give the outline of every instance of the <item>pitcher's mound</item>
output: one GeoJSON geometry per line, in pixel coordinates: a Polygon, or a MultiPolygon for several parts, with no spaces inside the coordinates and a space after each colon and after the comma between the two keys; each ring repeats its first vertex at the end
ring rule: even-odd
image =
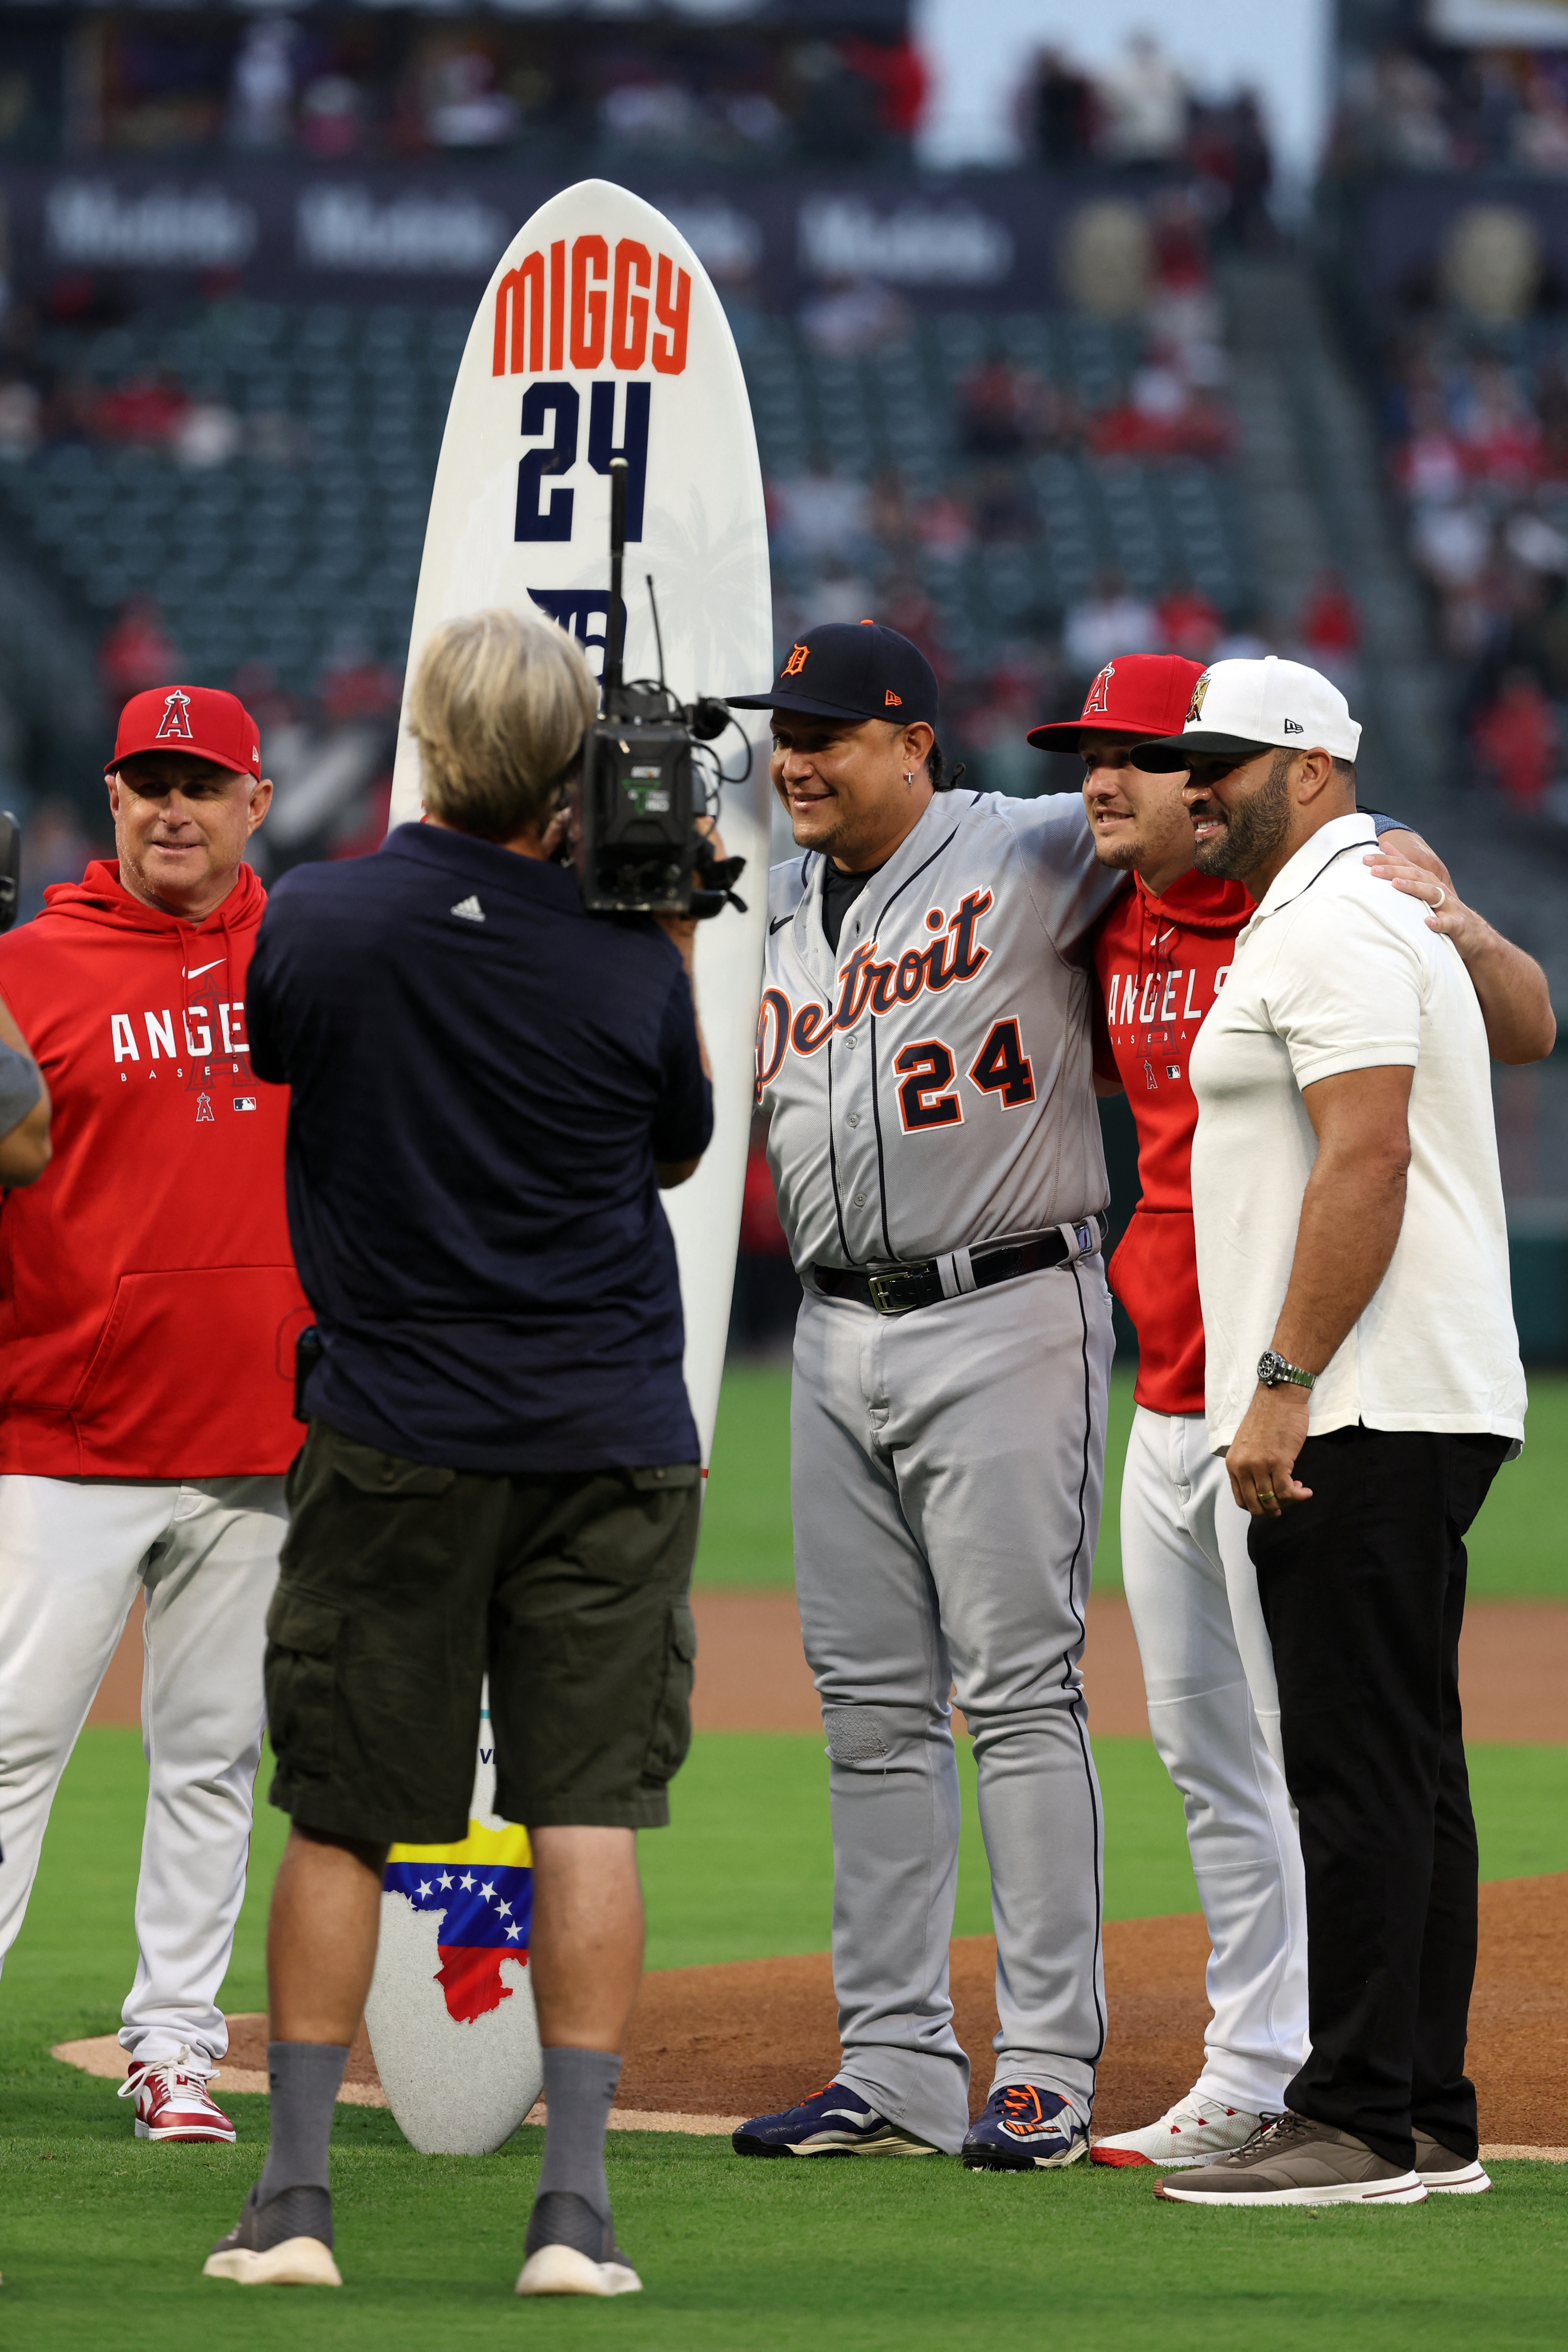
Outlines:
{"type": "MultiPolygon", "coordinates": [[[[813,1955],[652,1973],[642,1981],[617,2099],[620,2107],[754,2114],[784,2107],[830,2080],[839,2057],[828,1958],[813,1955]]],[[[1478,2089],[1482,2139],[1493,2145],[1559,2147],[1568,2138],[1568,1988],[1560,1957],[1568,1944],[1568,1874],[1487,1884],[1480,1888],[1480,1948],[1467,2064],[1478,2089]]],[[[1200,1915],[1108,1923],[1103,1935],[1109,2029],[1094,2100],[1095,2137],[1148,2124],[1191,2087],[1199,2074],[1208,2008],[1203,1986],[1209,1945],[1200,1915]]],[[[967,1937],[952,1945],[952,1985],[957,2032],[973,2067],[970,2107],[977,2114],[989,2086],[992,2037],[999,2031],[994,1995],[995,1952],[992,1937],[967,1937]]]]}
{"type": "MultiPolygon", "coordinates": [[[[737,2118],[789,2105],[831,2078],[839,2058],[828,1957],[821,1954],[653,1972],[642,1979],[613,2120],[626,2126],[727,2130],[737,2118]]],[[[1568,1945],[1568,1874],[1484,1885],[1480,1891],[1480,1948],[1467,2063],[1478,2087],[1482,2140],[1494,2151],[1562,2154],[1568,2129],[1568,1988],[1559,1957],[1568,1945]]],[[[1194,2083],[1202,2063],[1207,1939],[1199,1916],[1109,1923],[1104,1935],[1109,2031],[1095,2097],[1096,2137],[1151,2122],[1194,2083]]],[[[970,1937],[952,1945],[952,1980],[958,2033],[974,2066],[972,2109],[977,2112],[989,2082],[991,2041],[996,2031],[994,1940],[970,1937]]],[[[266,2020],[235,2016],[222,2081],[233,2091],[265,2089],[266,2020]]],[[[126,2054],[110,2037],[61,2046],[57,2054],[98,2074],[123,2078],[126,2054]]],[[[350,2059],[345,2095],[369,2104],[383,2100],[363,2032],[350,2059]]]]}

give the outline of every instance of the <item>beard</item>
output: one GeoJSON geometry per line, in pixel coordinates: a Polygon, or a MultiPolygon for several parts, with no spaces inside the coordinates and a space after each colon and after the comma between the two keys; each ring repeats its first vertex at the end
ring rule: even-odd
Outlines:
{"type": "Polygon", "coordinates": [[[1288,778],[1293,753],[1282,748],[1276,755],[1266,781],[1248,799],[1227,811],[1211,798],[1206,814],[1220,816],[1226,826],[1221,835],[1196,847],[1194,859],[1199,872],[1215,877],[1244,879],[1275,854],[1288,834],[1290,821],[1288,778]]]}
{"type": "Polygon", "coordinates": [[[1109,870],[1127,870],[1136,867],[1143,854],[1143,845],[1135,838],[1113,844],[1102,844],[1097,835],[1093,839],[1096,857],[1099,864],[1109,870]]]}

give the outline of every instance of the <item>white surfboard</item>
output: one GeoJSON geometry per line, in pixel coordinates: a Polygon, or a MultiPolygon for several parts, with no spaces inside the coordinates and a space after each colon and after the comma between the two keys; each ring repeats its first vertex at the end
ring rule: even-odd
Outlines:
{"type": "MultiPolygon", "coordinates": [[[[600,668],[608,614],[609,459],[624,454],[628,465],[625,676],[657,676],[659,663],[644,575],[653,574],[668,684],[681,700],[761,688],[773,673],[768,554],[761,472],[742,373],[723,310],[699,260],[673,226],[643,200],[605,181],[586,181],[552,198],[514,237],[480,303],[458,374],[437,467],[413,622],[407,681],[437,623],[479,609],[535,602],[579,636],[600,668]]],[[[521,1899],[527,1838],[491,1815],[486,1723],[466,1849],[394,1849],[384,1893],[381,1940],[367,2019],[378,2068],[399,2126],[420,2149],[462,2152],[497,2147],[533,2105],[543,2075],[521,1939],[507,1937],[521,1899]],[[451,1966],[450,1950],[496,1954],[451,1966]]],[[[699,931],[696,992],[714,1075],[715,1135],[697,1176],[663,1199],[677,1246],[686,1326],[685,1375],[706,1468],[710,1454],[728,1325],[751,1111],[765,916],[769,807],[765,713],[746,712],[752,773],[723,790],[719,819],[727,851],[745,856],[744,917],[729,908],[699,931]]],[[[418,750],[404,725],[399,740],[391,822],[416,819],[421,808],[418,750]]],[[[731,772],[744,763],[734,730],[716,747],[731,772]]]]}

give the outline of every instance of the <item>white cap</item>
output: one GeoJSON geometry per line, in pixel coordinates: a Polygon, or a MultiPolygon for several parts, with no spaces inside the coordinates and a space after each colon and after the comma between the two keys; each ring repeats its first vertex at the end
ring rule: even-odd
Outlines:
{"type": "Polygon", "coordinates": [[[1209,666],[1194,684],[1182,735],[1136,745],[1131,755],[1137,766],[1155,772],[1180,770],[1191,755],[1247,754],[1272,746],[1299,751],[1323,750],[1335,759],[1354,762],[1363,729],[1351,717],[1345,698],[1325,676],[1303,665],[1271,656],[1260,659],[1227,658],[1209,666]]]}

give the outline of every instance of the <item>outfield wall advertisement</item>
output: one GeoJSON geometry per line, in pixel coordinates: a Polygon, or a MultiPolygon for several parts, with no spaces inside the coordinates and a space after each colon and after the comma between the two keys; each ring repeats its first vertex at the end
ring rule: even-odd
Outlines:
{"type": "MultiPolygon", "coordinates": [[[[516,226],[556,191],[552,176],[492,165],[359,170],[237,163],[175,168],[132,160],[70,167],[16,167],[0,175],[14,281],[26,292],[68,273],[127,275],[177,289],[228,279],[258,297],[295,300],[475,299],[516,226]]],[[[1128,209],[1126,186],[1091,175],[980,174],[933,181],[863,176],[752,182],[657,178],[642,169],[616,175],[678,225],[721,289],[743,288],[771,305],[788,307],[826,286],[869,278],[946,307],[1053,308],[1065,299],[1058,280],[1064,239],[1086,205],[1128,209]]]]}

